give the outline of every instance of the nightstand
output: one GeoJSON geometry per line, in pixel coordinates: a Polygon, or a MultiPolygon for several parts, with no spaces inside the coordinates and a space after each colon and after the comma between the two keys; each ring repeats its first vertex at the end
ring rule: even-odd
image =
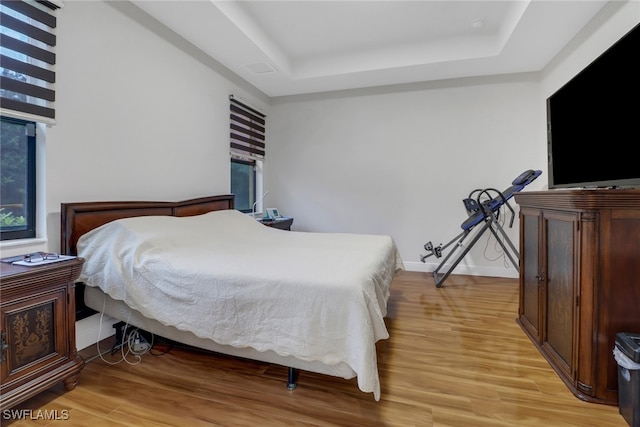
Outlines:
{"type": "Polygon", "coordinates": [[[258,219],[258,221],[267,226],[284,230],[290,230],[293,222],[293,217],[281,217],[273,220],[258,219]]]}
{"type": "Polygon", "coordinates": [[[77,354],[75,335],[75,311],[74,282],[80,274],[85,259],[77,258],[39,266],[20,266],[0,262],[0,305],[1,339],[0,408],[5,410],[49,388],[59,382],[63,382],[66,390],[72,390],[77,383],[85,361],[77,354]]]}

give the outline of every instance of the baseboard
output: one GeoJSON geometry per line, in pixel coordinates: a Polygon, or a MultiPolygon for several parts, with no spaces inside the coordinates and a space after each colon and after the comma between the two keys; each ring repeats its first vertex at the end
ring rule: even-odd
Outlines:
{"type": "Polygon", "coordinates": [[[76,346],[78,350],[81,350],[115,334],[115,330],[112,325],[118,322],[118,321],[106,315],[103,316],[99,313],[83,319],[76,322],[76,346]]]}
{"type": "MultiPolygon", "coordinates": [[[[514,278],[520,277],[518,271],[512,266],[507,267],[501,266],[473,266],[463,265],[459,264],[454,270],[452,274],[493,277],[514,278]]],[[[421,262],[409,262],[405,261],[404,266],[407,271],[424,272],[431,273],[438,267],[439,263],[421,262]]]]}

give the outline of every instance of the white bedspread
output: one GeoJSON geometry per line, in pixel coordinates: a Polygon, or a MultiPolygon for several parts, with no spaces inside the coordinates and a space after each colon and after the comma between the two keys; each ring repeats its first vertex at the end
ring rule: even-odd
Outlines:
{"type": "Polygon", "coordinates": [[[90,286],[95,286],[148,317],[218,343],[238,347],[251,347],[259,351],[272,350],[281,355],[291,355],[304,361],[318,361],[331,365],[344,361],[356,372],[359,389],[373,393],[377,401],[380,395],[375,342],[389,337],[384,322],[392,277],[403,266],[394,242],[390,236],[336,233],[314,233],[286,231],[268,227],[233,209],[189,217],[151,216],[122,219],[104,225],[82,236],[78,242],[78,255],[86,259],[80,279],[90,286]]]}

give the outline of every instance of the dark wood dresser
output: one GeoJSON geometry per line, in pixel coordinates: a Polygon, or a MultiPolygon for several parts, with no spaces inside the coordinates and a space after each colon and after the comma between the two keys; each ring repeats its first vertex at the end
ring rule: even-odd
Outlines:
{"type": "Polygon", "coordinates": [[[77,354],[75,335],[75,311],[74,282],[79,276],[84,261],[81,257],[40,266],[29,267],[0,263],[1,372],[0,381],[0,409],[5,410],[62,381],[68,391],[73,389],[77,383],[85,361],[77,354]]]}
{"type": "Polygon", "coordinates": [[[520,207],[520,294],[518,323],[572,392],[583,400],[614,405],[618,404],[617,387],[617,364],[612,353],[615,345],[615,335],[619,332],[640,333],[640,190],[603,189],[599,190],[559,190],[516,193],[515,198],[520,207]]]}

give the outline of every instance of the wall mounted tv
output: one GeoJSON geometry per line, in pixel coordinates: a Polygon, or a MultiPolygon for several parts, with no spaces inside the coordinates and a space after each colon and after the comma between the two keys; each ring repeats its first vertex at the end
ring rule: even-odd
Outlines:
{"type": "Polygon", "coordinates": [[[640,188],[640,160],[635,153],[640,145],[640,60],[640,23],[547,99],[547,132],[549,171],[549,188],[584,188],[611,187],[640,188]]]}

